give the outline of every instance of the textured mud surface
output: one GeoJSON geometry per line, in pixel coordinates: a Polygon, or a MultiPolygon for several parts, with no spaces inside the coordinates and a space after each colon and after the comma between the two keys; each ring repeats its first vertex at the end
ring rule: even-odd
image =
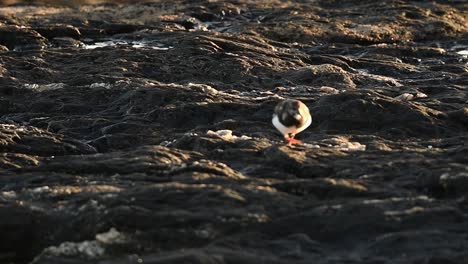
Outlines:
{"type": "Polygon", "coordinates": [[[186,1],[73,7],[12,5],[0,8],[0,263],[8,263],[440,263],[465,263],[468,259],[468,85],[468,22],[466,1],[296,1],[239,1],[186,1]],[[299,146],[285,146],[270,121],[274,105],[283,98],[299,98],[310,107],[314,120],[312,126],[297,137],[305,143],[299,146]]]}

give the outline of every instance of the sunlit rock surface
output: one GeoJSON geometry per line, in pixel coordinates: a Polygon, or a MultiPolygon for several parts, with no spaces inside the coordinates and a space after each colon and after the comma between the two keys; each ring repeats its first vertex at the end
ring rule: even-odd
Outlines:
{"type": "Polygon", "coordinates": [[[89,6],[92,1],[55,1],[30,5],[1,0],[0,15],[0,240],[0,263],[121,263],[466,263],[468,259],[468,203],[466,199],[468,183],[468,25],[465,1],[200,1],[126,1],[89,6]],[[270,121],[274,105],[283,98],[298,98],[308,105],[314,118],[311,127],[297,136],[304,144],[287,147],[270,121]]]}

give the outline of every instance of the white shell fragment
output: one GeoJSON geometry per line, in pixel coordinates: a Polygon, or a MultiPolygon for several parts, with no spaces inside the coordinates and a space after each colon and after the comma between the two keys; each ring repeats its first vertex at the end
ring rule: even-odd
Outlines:
{"type": "Polygon", "coordinates": [[[218,130],[216,131],[208,130],[206,134],[212,136],[217,136],[223,139],[223,140],[230,141],[247,140],[252,139],[251,137],[243,135],[239,137],[232,134],[232,130],[218,130]]]}
{"type": "Polygon", "coordinates": [[[346,151],[365,151],[366,149],[366,145],[362,144],[358,142],[343,142],[337,147],[341,150],[346,151]]]}
{"type": "Polygon", "coordinates": [[[410,101],[416,98],[424,98],[429,97],[426,94],[419,92],[415,93],[404,93],[394,98],[404,101],[410,101]]]}
{"type": "Polygon", "coordinates": [[[126,239],[125,235],[121,233],[117,230],[115,228],[111,228],[108,232],[97,234],[96,233],[95,240],[103,244],[115,244],[122,243],[126,241],[126,239]]]}

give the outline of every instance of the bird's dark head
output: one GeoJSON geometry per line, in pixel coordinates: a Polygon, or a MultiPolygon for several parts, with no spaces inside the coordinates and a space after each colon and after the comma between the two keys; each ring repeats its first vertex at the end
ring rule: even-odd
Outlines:
{"type": "Polygon", "coordinates": [[[308,113],[305,112],[302,106],[300,101],[296,100],[286,100],[277,105],[275,112],[280,120],[281,123],[288,127],[296,126],[297,127],[301,126],[306,121],[308,113]]]}

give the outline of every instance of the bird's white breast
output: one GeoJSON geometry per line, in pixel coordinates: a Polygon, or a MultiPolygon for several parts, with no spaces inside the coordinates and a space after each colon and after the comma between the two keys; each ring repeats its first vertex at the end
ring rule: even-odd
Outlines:
{"type": "Polygon", "coordinates": [[[278,116],[276,115],[274,115],[272,121],[273,125],[284,135],[287,135],[291,133],[294,134],[296,133],[298,129],[295,126],[289,127],[284,126],[279,120],[278,116]]]}
{"type": "Polygon", "coordinates": [[[278,116],[276,115],[274,115],[272,121],[273,125],[285,136],[291,134],[297,134],[301,132],[311,125],[311,122],[312,120],[310,116],[309,115],[307,121],[303,126],[299,127],[294,126],[290,127],[287,127],[282,124],[279,120],[278,116]]]}
{"type": "Polygon", "coordinates": [[[296,134],[301,132],[311,125],[312,119],[310,115],[308,115],[307,118],[307,122],[302,126],[296,129],[296,134]]]}

